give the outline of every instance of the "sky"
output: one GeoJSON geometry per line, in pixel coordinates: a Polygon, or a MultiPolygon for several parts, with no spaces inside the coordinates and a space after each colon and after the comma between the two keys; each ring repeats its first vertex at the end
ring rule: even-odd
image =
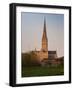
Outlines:
{"type": "Polygon", "coordinates": [[[63,56],[64,56],[64,16],[63,14],[59,14],[43,13],[34,13],[26,12],[22,12],[21,15],[21,52],[26,52],[35,50],[35,47],[37,51],[40,51],[42,47],[42,43],[41,43],[43,31],[44,25],[44,19],[45,17],[46,25],[46,29],[48,41],[48,51],[50,50],[54,51],[52,50],[56,50],[57,52],[58,57],[63,56]]]}

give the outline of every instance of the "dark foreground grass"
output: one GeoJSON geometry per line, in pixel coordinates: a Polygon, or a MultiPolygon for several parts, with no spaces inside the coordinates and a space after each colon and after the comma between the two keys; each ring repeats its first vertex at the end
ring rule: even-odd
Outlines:
{"type": "Polygon", "coordinates": [[[40,76],[51,76],[64,75],[64,68],[61,64],[60,66],[52,66],[48,67],[48,66],[41,67],[41,66],[27,67],[22,67],[22,77],[27,77],[40,76]]]}

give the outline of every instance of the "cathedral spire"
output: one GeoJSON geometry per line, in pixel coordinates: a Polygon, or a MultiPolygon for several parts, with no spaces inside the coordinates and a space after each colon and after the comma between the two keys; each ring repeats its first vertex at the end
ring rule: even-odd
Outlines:
{"type": "Polygon", "coordinates": [[[43,27],[44,31],[43,29],[43,35],[42,40],[43,38],[47,39],[46,28],[46,21],[44,17],[44,29],[43,27]]]}
{"type": "Polygon", "coordinates": [[[46,20],[45,22],[46,19],[44,17],[44,28],[43,29],[45,30],[43,30],[42,43],[42,50],[44,51],[48,51],[48,43],[46,31],[46,20]]]}
{"type": "Polygon", "coordinates": [[[44,17],[44,31],[46,35],[46,22],[44,17]]]}

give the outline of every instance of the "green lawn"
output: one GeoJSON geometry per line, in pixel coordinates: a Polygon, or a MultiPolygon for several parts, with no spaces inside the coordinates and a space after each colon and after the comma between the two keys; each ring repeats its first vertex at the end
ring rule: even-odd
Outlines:
{"type": "Polygon", "coordinates": [[[49,66],[51,67],[45,66],[44,67],[40,66],[28,67],[22,67],[22,77],[26,77],[39,76],[53,76],[60,75],[64,75],[64,67],[61,65],[57,66],[49,66]]]}

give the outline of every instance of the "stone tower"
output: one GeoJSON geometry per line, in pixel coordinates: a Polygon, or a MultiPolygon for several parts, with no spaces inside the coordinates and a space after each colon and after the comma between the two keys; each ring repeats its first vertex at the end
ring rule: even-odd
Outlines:
{"type": "Polygon", "coordinates": [[[42,51],[48,51],[48,42],[46,30],[46,23],[44,18],[44,28],[43,29],[45,30],[43,30],[42,43],[42,51]]]}
{"type": "Polygon", "coordinates": [[[46,30],[46,22],[44,18],[44,24],[43,31],[42,40],[41,44],[42,42],[42,47],[40,53],[39,52],[40,58],[40,60],[43,61],[48,60],[48,42],[46,30]]]}
{"type": "Polygon", "coordinates": [[[39,61],[43,62],[47,60],[48,60],[48,42],[46,30],[46,22],[44,18],[44,22],[43,33],[41,43],[42,46],[40,51],[38,52],[39,51],[34,52],[36,53],[38,58],[39,58],[39,61]]]}

